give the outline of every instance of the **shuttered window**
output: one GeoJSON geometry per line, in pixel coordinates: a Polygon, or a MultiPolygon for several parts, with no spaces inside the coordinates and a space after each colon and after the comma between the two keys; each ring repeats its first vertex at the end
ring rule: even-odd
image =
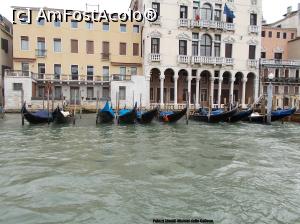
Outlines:
{"type": "Polygon", "coordinates": [[[86,50],[87,54],[94,54],[94,41],[86,41],[86,50]]]}
{"type": "Polygon", "coordinates": [[[133,56],[139,56],[139,44],[137,43],[133,43],[133,56]]]}
{"type": "Polygon", "coordinates": [[[126,43],[120,43],[120,55],[126,55],[126,43]]]}
{"type": "Polygon", "coordinates": [[[78,40],[72,39],[71,42],[71,53],[78,53],[78,40]]]}
{"type": "Polygon", "coordinates": [[[228,58],[232,58],[232,44],[225,44],[225,57],[228,58]]]}
{"type": "Polygon", "coordinates": [[[249,59],[255,59],[256,57],[255,58],[256,54],[256,46],[254,45],[249,45],[249,59]]]}

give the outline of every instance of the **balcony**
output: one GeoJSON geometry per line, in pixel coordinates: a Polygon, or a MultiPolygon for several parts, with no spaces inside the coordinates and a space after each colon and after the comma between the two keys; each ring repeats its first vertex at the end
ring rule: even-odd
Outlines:
{"type": "Polygon", "coordinates": [[[178,26],[181,27],[189,27],[189,20],[187,19],[179,19],[178,22],[178,26]]]}
{"type": "Polygon", "coordinates": [[[253,68],[258,68],[259,67],[259,63],[258,62],[260,61],[253,59],[249,59],[248,62],[248,67],[253,68]]]}
{"type": "Polygon", "coordinates": [[[161,60],[161,55],[156,53],[151,53],[149,56],[151,62],[160,62],[161,60]]]}
{"type": "Polygon", "coordinates": [[[6,72],[6,76],[11,77],[31,77],[31,72],[27,71],[15,70],[5,70],[6,72]]]}
{"type": "Polygon", "coordinates": [[[42,58],[46,57],[46,54],[47,50],[45,49],[36,49],[35,53],[36,51],[36,57],[42,58]]]}
{"type": "Polygon", "coordinates": [[[248,33],[252,33],[259,34],[260,33],[260,29],[259,26],[255,25],[250,25],[248,29],[250,29],[248,31],[250,32],[248,33]]]}
{"type": "Polygon", "coordinates": [[[112,81],[131,81],[131,75],[117,74],[113,74],[112,77],[112,81]]]}
{"type": "MultiPolygon", "coordinates": [[[[272,83],[283,84],[299,84],[300,82],[300,78],[291,77],[287,78],[283,77],[274,77],[276,78],[272,79],[272,83]]],[[[271,80],[269,78],[265,77],[263,77],[262,80],[263,83],[269,83],[271,80]]]]}
{"type": "Polygon", "coordinates": [[[192,20],[191,23],[191,27],[207,28],[210,29],[218,29],[230,31],[234,31],[235,29],[235,24],[233,23],[228,23],[220,21],[206,20],[202,20],[196,21],[198,20],[192,20]]]}
{"type": "Polygon", "coordinates": [[[187,64],[191,63],[190,62],[190,57],[185,55],[178,55],[178,63],[187,64]]]}
{"type": "Polygon", "coordinates": [[[234,63],[234,59],[232,58],[214,57],[204,56],[193,56],[192,59],[192,64],[196,64],[217,65],[233,65],[234,63]]]}
{"type": "Polygon", "coordinates": [[[261,65],[272,66],[300,66],[300,60],[289,60],[273,59],[261,59],[261,65]]]}
{"type": "Polygon", "coordinates": [[[102,61],[106,61],[110,60],[110,53],[101,53],[101,57],[102,61]]]}
{"type": "Polygon", "coordinates": [[[96,83],[108,82],[110,81],[109,76],[107,76],[108,78],[106,80],[106,76],[102,76],[96,75],[92,76],[82,75],[76,75],[58,74],[44,74],[32,73],[32,78],[37,81],[41,81],[48,82],[46,81],[55,82],[77,82],[96,83]]]}

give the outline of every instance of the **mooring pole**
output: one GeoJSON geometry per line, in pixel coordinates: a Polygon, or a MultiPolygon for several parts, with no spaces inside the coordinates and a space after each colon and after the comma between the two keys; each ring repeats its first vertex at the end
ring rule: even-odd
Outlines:
{"type": "MultiPolygon", "coordinates": [[[[21,93],[21,100],[22,108],[23,109],[24,103],[24,90],[22,86],[21,93]]],[[[24,125],[24,115],[22,110],[21,117],[21,121],[23,127],[24,125]]]]}
{"type": "Polygon", "coordinates": [[[190,99],[189,100],[190,92],[187,92],[187,98],[186,96],[187,100],[187,106],[186,119],[186,123],[188,126],[189,118],[189,112],[190,114],[189,105],[190,107],[189,103],[190,99]]]}

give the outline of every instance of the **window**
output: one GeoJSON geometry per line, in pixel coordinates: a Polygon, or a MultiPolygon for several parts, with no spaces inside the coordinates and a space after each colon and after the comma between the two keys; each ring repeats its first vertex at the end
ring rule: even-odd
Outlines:
{"type": "Polygon", "coordinates": [[[188,7],[186,6],[180,6],[180,18],[183,19],[187,19],[188,15],[188,7]]]}
{"type": "Polygon", "coordinates": [[[21,50],[29,50],[29,40],[28,36],[21,36],[21,50]]]}
{"type": "Polygon", "coordinates": [[[109,81],[109,67],[107,66],[103,66],[102,70],[103,76],[103,81],[109,81]]]}
{"type": "Polygon", "coordinates": [[[215,36],[214,51],[214,56],[216,57],[220,57],[221,47],[221,35],[217,34],[215,36]]]}
{"type": "Polygon", "coordinates": [[[194,56],[198,56],[199,49],[198,44],[199,46],[199,42],[197,41],[192,41],[192,55],[194,56]]]}
{"type": "Polygon", "coordinates": [[[257,25],[257,14],[253,13],[251,13],[250,16],[250,25],[255,26],[257,25]]]}
{"type": "Polygon", "coordinates": [[[289,78],[289,70],[287,68],[284,73],[285,74],[285,78],[289,78]]]}
{"type": "Polygon", "coordinates": [[[109,59],[109,43],[110,42],[104,41],[102,43],[102,59],[110,60],[109,59]]]}
{"type": "Polygon", "coordinates": [[[254,45],[249,45],[249,59],[253,59],[252,60],[256,58],[256,46],[254,45]]]}
{"type": "Polygon", "coordinates": [[[286,94],[286,96],[289,92],[289,86],[284,86],[284,94],[286,94]]]}
{"type": "Polygon", "coordinates": [[[133,43],[133,56],[139,56],[139,44],[137,43],[133,43]]]}
{"type": "Polygon", "coordinates": [[[90,30],[93,29],[93,22],[87,21],[86,24],[86,28],[90,30]]]}
{"type": "Polygon", "coordinates": [[[135,33],[139,33],[139,25],[133,25],[133,32],[135,33]]]}
{"type": "Polygon", "coordinates": [[[160,3],[154,2],[152,4],[152,10],[153,8],[156,12],[158,17],[159,15],[160,17],[160,3]]]}
{"type": "Polygon", "coordinates": [[[43,37],[38,37],[37,40],[37,48],[36,55],[40,57],[44,57],[46,53],[45,42],[45,38],[43,37]]]}
{"type": "Polygon", "coordinates": [[[71,68],[72,80],[78,80],[78,65],[71,65],[71,68]]]}
{"type": "Polygon", "coordinates": [[[44,79],[45,69],[45,64],[43,63],[38,63],[38,78],[40,79],[44,79]]]}
{"type": "Polygon", "coordinates": [[[93,66],[89,66],[88,64],[87,69],[87,80],[92,81],[93,80],[94,72],[94,67],[93,66]]]}
{"type": "Polygon", "coordinates": [[[126,32],[126,24],[120,24],[120,32],[126,32]]]}
{"type": "Polygon", "coordinates": [[[131,67],[131,76],[133,76],[137,75],[137,67],[131,67]]]}
{"type": "Polygon", "coordinates": [[[200,18],[199,12],[200,6],[200,2],[198,1],[193,1],[193,17],[195,20],[199,20],[200,18]]]}
{"type": "Polygon", "coordinates": [[[22,83],[13,83],[13,89],[14,91],[18,91],[22,90],[22,83]]]}
{"type": "Polygon", "coordinates": [[[283,39],[287,39],[287,33],[284,32],[283,35],[283,39]]]}
{"type": "Polygon", "coordinates": [[[205,35],[202,35],[200,45],[200,55],[203,56],[212,56],[212,41],[211,37],[207,34],[203,34],[205,35]]]}
{"type": "Polygon", "coordinates": [[[21,65],[21,67],[23,75],[28,76],[29,76],[29,63],[27,62],[22,62],[21,65]]]}
{"type": "Polygon", "coordinates": [[[78,28],[78,21],[76,20],[72,20],[71,23],[71,28],[78,28]]]}
{"type": "Polygon", "coordinates": [[[170,88],[170,101],[173,102],[174,102],[174,88],[170,88]]]}
{"type": "Polygon", "coordinates": [[[201,10],[201,20],[212,20],[212,6],[210,4],[206,3],[204,4],[203,5],[203,6],[201,10]]]}
{"type": "Polygon", "coordinates": [[[120,43],[120,52],[119,50],[120,55],[126,55],[126,43],[120,43]]]}
{"type": "Polygon", "coordinates": [[[264,37],[265,37],[265,31],[262,31],[261,36],[264,37]]]}
{"type": "Polygon", "coordinates": [[[274,55],[274,59],[279,60],[283,59],[282,58],[282,53],[275,53],[274,55]]]}
{"type": "Polygon", "coordinates": [[[268,34],[269,38],[272,38],[272,31],[269,31],[268,34]]]}
{"type": "Polygon", "coordinates": [[[61,64],[54,64],[54,78],[56,79],[60,79],[61,71],[61,64]]]}
{"type": "Polygon", "coordinates": [[[293,91],[295,91],[295,95],[299,95],[299,87],[297,86],[295,86],[295,90],[293,91]]]}
{"type": "Polygon", "coordinates": [[[60,27],[61,25],[61,21],[57,19],[55,20],[54,21],[54,26],[56,27],[60,27]]]}
{"type": "Polygon", "coordinates": [[[103,22],[103,23],[102,27],[103,31],[109,31],[109,23],[107,22],[103,22]]]}
{"type": "Polygon", "coordinates": [[[266,52],[261,52],[261,58],[266,58],[266,52]]]}
{"type": "Polygon", "coordinates": [[[277,32],[277,33],[276,37],[279,38],[280,38],[281,34],[280,36],[280,32],[277,32]]]}
{"type": "Polygon", "coordinates": [[[60,86],[55,86],[54,91],[54,95],[55,99],[62,99],[62,87],[60,86]]]}
{"type": "Polygon", "coordinates": [[[5,53],[8,53],[8,40],[6,39],[1,38],[1,49],[4,50],[5,53]]]}
{"type": "Polygon", "coordinates": [[[61,52],[61,39],[55,38],[54,39],[54,52],[61,52]]]}
{"type": "Polygon", "coordinates": [[[78,40],[72,39],[71,40],[71,53],[78,53],[78,40]]]}
{"type": "Polygon", "coordinates": [[[119,86],[119,100],[126,100],[126,87],[124,86],[119,86]]]}
{"type": "Polygon", "coordinates": [[[44,86],[39,86],[38,89],[38,97],[43,98],[45,95],[45,90],[44,86]]]}
{"type": "Polygon", "coordinates": [[[45,23],[45,19],[43,18],[39,18],[41,19],[38,19],[37,23],[39,26],[43,26],[45,23]]]}
{"type": "Polygon", "coordinates": [[[225,57],[228,58],[232,58],[232,44],[226,43],[225,46],[225,57]]]}
{"type": "Polygon", "coordinates": [[[187,41],[185,40],[179,40],[179,55],[187,55],[187,41]]]}
{"type": "Polygon", "coordinates": [[[86,53],[89,54],[94,54],[94,41],[86,41],[86,53]]]}
{"type": "Polygon", "coordinates": [[[152,87],[150,89],[150,101],[154,101],[154,91],[152,87]]]}
{"type": "Polygon", "coordinates": [[[274,89],[275,94],[279,94],[279,86],[275,86],[275,91],[274,89]]]}
{"type": "Polygon", "coordinates": [[[92,87],[87,87],[87,100],[92,100],[94,97],[94,88],[92,87]]]}
{"type": "Polygon", "coordinates": [[[215,4],[215,8],[214,19],[216,21],[221,21],[222,16],[220,15],[222,15],[221,11],[222,13],[222,5],[220,4],[215,4]]]}
{"type": "Polygon", "coordinates": [[[279,76],[279,69],[276,69],[275,72],[275,77],[278,78],[279,76]]]}
{"type": "Polygon", "coordinates": [[[102,98],[108,99],[110,95],[109,87],[103,87],[102,90],[102,98]]]}
{"type": "Polygon", "coordinates": [[[126,67],[120,67],[120,75],[125,76],[126,74],[126,67]]]}
{"type": "Polygon", "coordinates": [[[296,70],[296,78],[299,79],[299,70],[296,70]]]}
{"type": "Polygon", "coordinates": [[[160,39],[158,38],[151,38],[151,53],[154,54],[159,54],[160,52],[160,39]]]}

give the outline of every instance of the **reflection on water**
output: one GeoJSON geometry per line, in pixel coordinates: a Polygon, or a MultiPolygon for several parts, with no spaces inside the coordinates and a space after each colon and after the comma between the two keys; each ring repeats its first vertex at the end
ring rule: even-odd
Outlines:
{"type": "Polygon", "coordinates": [[[0,121],[0,223],[152,223],[153,218],[205,218],[212,219],[217,223],[300,223],[300,157],[299,138],[300,128],[298,124],[285,124],[277,123],[271,126],[248,124],[211,124],[189,122],[188,127],[184,121],[171,125],[163,125],[156,123],[146,126],[137,125],[127,126],[105,125],[95,126],[95,115],[84,115],[82,119],[77,121],[76,126],[38,125],[21,127],[20,115],[7,115],[5,119],[0,121]]]}

